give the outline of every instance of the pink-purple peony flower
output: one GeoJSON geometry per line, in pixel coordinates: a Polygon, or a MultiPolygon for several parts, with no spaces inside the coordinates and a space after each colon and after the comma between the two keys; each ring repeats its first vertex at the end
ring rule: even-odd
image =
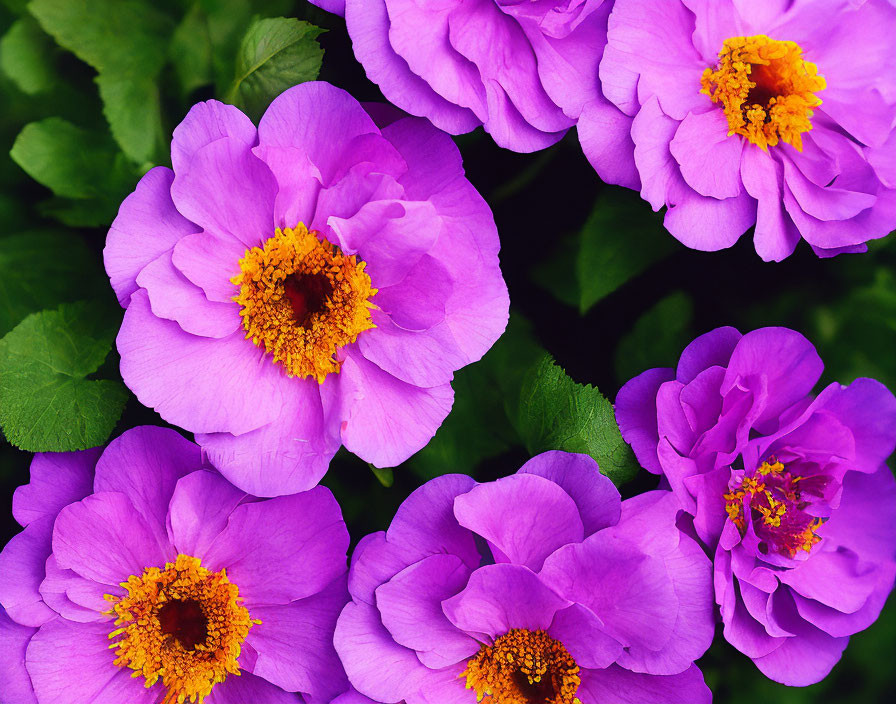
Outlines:
{"type": "MultiPolygon", "coordinates": [[[[670,492],[649,492],[621,503],[618,491],[588,456],[549,451],[532,459],[515,475],[482,485],[463,475],[445,475],[426,483],[401,505],[388,530],[364,537],[353,554],[348,586],[353,599],[339,617],[334,641],[354,690],[376,702],[416,704],[473,704],[490,691],[491,701],[614,702],[694,703],[710,701],[710,693],[693,661],[709,647],[714,631],[709,561],[695,541],[676,528],[677,502],[670,492]]],[[[354,692],[345,695],[346,704],[368,701],[354,692]]]]}
{"type": "Polygon", "coordinates": [[[606,20],[613,3],[609,0],[446,0],[435,2],[412,0],[311,0],[317,6],[344,15],[356,57],[390,102],[412,114],[427,117],[437,126],[453,134],[462,134],[482,125],[500,146],[524,153],[542,149],[558,141],[575,122],[566,112],[571,86],[589,79],[580,72],[593,69],[594,79],[606,36],[606,20]]]}
{"type": "Polygon", "coordinates": [[[146,426],[129,430],[104,449],[34,456],[30,483],[15,491],[12,513],[24,529],[0,553],[0,676],[4,704],[152,704],[203,701],[207,704],[326,704],[347,688],[347,682],[331,641],[336,618],[348,599],[346,588],[348,534],[337,502],[323,486],[291,496],[262,500],[242,492],[203,462],[201,449],[171,430],[146,426]]]}
{"type": "Polygon", "coordinates": [[[893,586],[896,573],[896,481],[885,462],[896,444],[896,399],[882,384],[870,379],[858,379],[848,386],[832,383],[815,396],[811,393],[824,367],[813,346],[800,333],[784,328],[764,328],[742,335],[732,328],[719,328],[696,339],[682,354],[676,369],[650,369],[627,383],[616,398],[616,414],[624,437],[632,446],[642,466],[665,478],[684,510],[693,517],[695,532],[714,556],[715,598],[720,607],[726,639],[753,660],[762,672],[779,683],[803,686],[822,680],[839,659],[851,635],[873,624],[893,586]]]}
{"type": "Polygon", "coordinates": [[[307,490],[318,482],[340,444],[376,466],[396,466],[427,443],[453,406],[453,372],[481,357],[504,331],[508,315],[508,294],[498,264],[499,241],[490,209],[464,176],[460,155],[450,138],[422,119],[405,117],[382,106],[372,106],[373,118],[346,92],[320,82],[297,85],[274,100],[257,127],[236,108],[213,101],[196,105],[173,134],[172,169],[151,169],[123,204],[106,240],[105,265],[120,302],[127,309],[117,342],[123,379],[143,404],[156,409],[165,420],[191,431],[217,467],[233,484],[262,497],[307,490]]]}
{"type": "Polygon", "coordinates": [[[770,0],[763,2],[732,0],[616,0],[608,24],[606,48],[593,46],[591,58],[583,48],[578,57],[589,69],[568,74],[567,98],[557,102],[578,121],[578,133],[585,153],[603,180],[637,189],[656,211],[666,206],[665,226],[681,243],[701,251],[730,247],[754,224],[754,246],[763,260],[784,260],[804,238],[820,257],[866,250],[865,243],[896,228],[896,44],[892,41],[896,7],[884,0],[770,0]]]}

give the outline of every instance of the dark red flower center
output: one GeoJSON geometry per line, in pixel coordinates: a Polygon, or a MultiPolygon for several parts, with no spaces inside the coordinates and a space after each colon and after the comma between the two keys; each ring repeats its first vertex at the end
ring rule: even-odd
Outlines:
{"type": "Polygon", "coordinates": [[[292,308],[295,322],[302,327],[310,316],[324,311],[327,299],[333,294],[333,286],[325,274],[321,273],[304,274],[300,273],[292,273],[284,281],[284,295],[288,300],[292,308]]]}
{"type": "Polygon", "coordinates": [[[205,642],[208,637],[208,620],[202,609],[201,604],[197,601],[189,599],[184,601],[176,600],[168,601],[159,609],[158,616],[162,631],[167,634],[175,637],[186,650],[194,650],[196,646],[205,642]]]}

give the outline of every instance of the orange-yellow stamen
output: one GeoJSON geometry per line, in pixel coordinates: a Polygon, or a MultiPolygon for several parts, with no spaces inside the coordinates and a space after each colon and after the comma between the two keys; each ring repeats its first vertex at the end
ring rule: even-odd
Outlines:
{"type": "Polygon", "coordinates": [[[796,42],[773,40],[763,34],[747,37],[732,37],[724,41],[717,68],[706,68],[701,78],[702,92],[709,95],[713,102],[721,103],[728,121],[729,135],[742,135],[765,150],[781,141],[792,145],[798,150],[802,150],[801,134],[812,129],[813,109],[823,102],[814,94],[826,87],[825,79],[817,73],[817,65],[802,59],[802,49],[796,42]]]}
{"type": "Polygon", "coordinates": [[[776,537],[779,548],[785,555],[792,557],[802,550],[808,552],[822,539],[814,533],[823,523],[822,519],[816,518],[809,520],[803,517],[800,507],[801,500],[799,487],[804,478],[787,473],[783,464],[773,457],[756,469],[753,476],[744,476],[737,487],[724,495],[726,512],[741,534],[745,534],[748,521],[755,519],[754,529],[776,537]],[[750,515],[745,515],[744,508],[745,497],[750,510],[750,515]],[[782,521],[788,522],[782,526],[782,521]]]}
{"type": "Polygon", "coordinates": [[[376,307],[369,300],[376,292],[362,262],[358,262],[355,255],[345,256],[337,246],[319,238],[301,223],[294,228],[279,229],[260,247],[249,249],[239,263],[241,272],[230,280],[241,288],[233,300],[242,306],[241,314],[247,338],[273,355],[274,361],[282,363],[289,376],[314,377],[320,384],[329,373],[339,373],[340,363],[335,357],[338,349],[355,341],[360,333],[375,326],[371,320],[370,309],[376,307]]]}
{"type": "Polygon", "coordinates": [[[580,668],[563,645],[540,630],[513,629],[497,639],[491,647],[483,645],[478,654],[469,660],[466,669],[461,676],[466,678],[466,687],[475,691],[478,703],[487,698],[488,704],[581,704],[580,700],[575,696],[581,681],[578,675],[580,668]]]}
{"type": "Polygon", "coordinates": [[[115,666],[132,668],[134,677],[143,676],[147,689],[160,680],[167,690],[161,704],[201,703],[211,692],[214,685],[224,681],[228,675],[240,675],[240,668],[237,661],[250,628],[261,621],[251,619],[249,612],[241,603],[237,586],[229,581],[224,570],[214,573],[203,567],[199,559],[179,554],[175,562],[166,564],[164,569],[153,567],[121,584],[129,593],[122,597],[106,595],[105,599],[113,604],[109,614],[116,617],[115,626],[109,637],[115,650],[115,666]]]}

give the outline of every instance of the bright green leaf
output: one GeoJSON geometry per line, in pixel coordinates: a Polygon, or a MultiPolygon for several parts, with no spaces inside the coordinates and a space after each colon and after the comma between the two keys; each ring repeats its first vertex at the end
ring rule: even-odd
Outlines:
{"type": "Polygon", "coordinates": [[[17,137],[10,154],[13,160],[34,179],[51,190],[62,199],[74,199],[78,202],[54,200],[45,205],[46,212],[71,225],[108,225],[114,217],[122,198],[133,188],[141,173],[129,165],[108,135],[83,129],[59,118],[54,117],[26,125],[17,137]]]}
{"type": "Polygon", "coordinates": [[[259,117],[274,98],[289,87],[318,78],[324,52],[316,39],[324,30],[308,23],[296,19],[278,18],[256,20],[249,28],[243,38],[237,58],[235,78],[228,95],[228,101],[238,106],[255,119],[259,117]]]}
{"type": "Polygon", "coordinates": [[[0,336],[4,335],[30,313],[81,298],[102,286],[103,274],[94,256],[81,238],[69,232],[38,230],[0,238],[0,336]]]}
{"type": "Polygon", "coordinates": [[[100,72],[130,73],[134,76],[157,74],[166,61],[168,37],[173,27],[170,19],[150,3],[137,0],[31,0],[28,7],[47,33],[54,37],[59,44],[100,72]]]}
{"type": "Polygon", "coordinates": [[[52,59],[54,46],[52,40],[40,28],[32,18],[24,17],[14,23],[0,41],[0,68],[25,94],[34,95],[50,90],[55,81],[55,73],[52,59]]]}
{"type": "Polygon", "coordinates": [[[147,2],[135,0],[32,0],[28,7],[44,29],[60,44],[99,72],[98,82],[106,116],[116,140],[127,155],[139,164],[150,161],[158,154],[162,144],[161,115],[156,78],[167,60],[169,38],[173,27],[170,18],[147,2]]]}
{"type": "Polygon", "coordinates": [[[30,315],[0,341],[0,424],[8,440],[21,449],[34,452],[79,450],[103,444],[114,429],[128,396],[126,388],[119,381],[86,379],[102,365],[110,350],[115,330],[87,304],[62,305],[57,311],[44,311],[30,315]]]}
{"type": "Polygon", "coordinates": [[[688,294],[678,291],[662,299],[637,320],[631,332],[621,339],[616,350],[615,366],[618,380],[622,383],[650,368],[667,366],[674,366],[682,351],[693,338],[692,325],[694,313],[692,300],[688,294]]]}
{"type": "Polygon", "coordinates": [[[109,124],[112,134],[116,141],[130,158],[140,164],[151,162],[158,153],[164,140],[161,118],[161,108],[159,90],[156,79],[147,77],[107,72],[99,75],[96,80],[104,106],[103,112],[109,124]]]}
{"type": "Polygon", "coordinates": [[[632,479],[639,469],[631,449],[623,440],[616,421],[612,404],[593,386],[577,384],[559,367],[548,354],[541,361],[530,369],[523,383],[520,399],[517,427],[530,453],[535,454],[550,450],[588,454],[597,461],[601,471],[619,486],[632,479]]]}

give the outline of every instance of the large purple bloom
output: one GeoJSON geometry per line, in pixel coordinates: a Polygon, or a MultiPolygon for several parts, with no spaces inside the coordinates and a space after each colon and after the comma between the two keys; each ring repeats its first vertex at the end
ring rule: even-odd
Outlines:
{"type": "MultiPolygon", "coordinates": [[[[588,456],[549,452],[532,459],[515,475],[482,485],[465,475],[446,475],[428,482],[404,501],[387,531],[365,536],[354,552],[348,583],[352,599],[339,618],[334,641],[354,689],[377,702],[416,704],[473,704],[489,689],[497,701],[607,702],[708,703],[711,697],[694,662],[712,641],[713,625],[709,562],[696,542],[676,529],[677,502],[669,492],[650,492],[621,503],[617,490],[588,456]]],[[[344,696],[346,704],[368,701],[351,692],[344,696]]]]}
{"type": "Polygon", "coordinates": [[[173,134],[172,167],[151,169],[124,203],[108,235],[104,262],[120,302],[127,309],[117,341],[123,379],[145,405],[155,408],[165,420],[191,431],[217,467],[234,485],[260,496],[282,495],[310,488],[318,482],[340,444],[376,466],[396,466],[427,443],[453,406],[453,371],[479,359],[503,332],[508,316],[508,295],[498,264],[499,241],[490,209],[464,176],[460,155],[450,138],[422,119],[401,117],[397,110],[373,105],[377,123],[349,94],[325,83],[306,83],[286,91],[272,103],[257,128],[237,108],[212,101],[196,105],[173,134]]]}
{"type": "Polygon", "coordinates": [[[894,584],[896,572],[896,481],[884,462],[896,445],[896,399],[882,384],[870,379],[858,379],[847,387],[834,382],[814,397],[811,393],[824,367],[813,346],[799,333],[783,328],[764,328],[742,335],[732,328],[720,328],[696,339],[682,354],[676,369],[652,369],[629,381],[619,392],[615,411],[623,434],[646,469],[664,476],[684,510],[693,516],[696,533],[714,555],[715,589],[727,640],[751,658],[765,675],[789,685],[807,685],[823,679],[839,659],[851,635],[873,624],[894,584]]]}
{"type": "Polygon", "coordinates": [[[769,0],[763,3],[740,0],[616,0],[609,22],[607,41],[598,71],[572,74],[568,91],[574,102],[559,101],[567,113],[579,117],[578,133],[586,155],[604,180],[637,189],[656,211],[666,206],[665,226],[681,243],[701,251],[731,247],[746,230],[755,225],[754,245],[764,260],[780,260],[790,255],[802,237],[820,257],[866,250],[865,242],[887,234],[896,227],[896,45],[892,40],[896,8],[885,0],[769,0]]]}
{"type": "Polygon", "coordinates": [[[125,433],[104,450],[36,455],[31,466],[31,482],[15,491],[12,513],[24,529],[0,552],[0,670],[4,704],[152,704],[178,702],[178,695],[207,704],[297,704],[327,704],[348,686],[331,640],[337,616],[348,599],[346,585],[348,536],[338,504],[323,486],[295,495],[262,501],[239,490],[203,462],[201,449],[171,430],[141,426],[125,433]]]}
{"type": "Polygon", "coordinates": [[[612,5],[610,0],[446,0],[435,2],[412,0],[311,0],[315,4],[344,16],[357,58],[390,101],[411,114],[425,116],[437,126],[453,134],[462,134],[482,125],[500,146],[528,153],[554,144],[575,122],[560,106],[569,107],[570,85],[586,81],[581,72],[592,69],[594,77],[606,37],[606,21],[612,5]]]}

